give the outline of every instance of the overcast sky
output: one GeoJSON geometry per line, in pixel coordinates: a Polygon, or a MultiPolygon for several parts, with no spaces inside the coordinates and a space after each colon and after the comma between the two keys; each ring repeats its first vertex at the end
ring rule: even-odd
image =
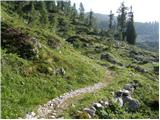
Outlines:
{"type": "Polygon", "coordinates": [[[94,12],[99,13],[105,14],[109,14],[110,10],[112,10],[115,14],[122,1],[124,1],[126,6],[130,7],[132,4],[132,6],[134,13],[134,17],[136,22],[143,22],[156,21],[154,20],[158,21],[160,16],[160,0],[71,0],[72,3],[76,3],[77,8],[79,8],[79,3],[82,2],[84,6],[86,12],[90,11],[91,8],[94,12]]]}

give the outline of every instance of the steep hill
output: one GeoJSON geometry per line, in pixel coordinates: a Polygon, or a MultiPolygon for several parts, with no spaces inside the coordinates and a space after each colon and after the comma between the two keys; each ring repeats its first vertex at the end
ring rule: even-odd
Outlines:
{"type": "MultiPolygon", "coordinates": [[[[38,116],[38,111],[40,106],[46,107],[44,109],[49,110],[48,107],[44,106],[52,100],[62,99],[67,93],[75,94],[77,90],[79,94],[79,90],[88,90],[87,92],[83,92],[84,94],[75,95],[72,99],[67,99],[67,101],[64,101],[67,106],[55,113],[53,112],[56,109],[51,105],[51,111],[47,111],[48,114],[46,118],[159,118],[159,92],[158,92],[159,58],[158,53],[147,51],[136,46],[129,45],[120,41],[113,40],[112,34],[108,32],[103,36],[98,33],[94,28],[91,28],[79,19],[79,17],[76,17],[73,19],[69,13],[62,9],[61,11],[58,7],[54,12],[49,10],[46,12],[45,10],[42,12],[35,7],[35,11],[33,12],[33,5],[38,6],[41,6],[43,2],[17,2],[18,1],[7,2],[3,1],[1,6],[1,109],[2,118],[26,118],[26,115],[32,113],[33,117],[38,116]],[[123,107],[120,107],[115,103],[113,99],[115,99],[113,93],[122,88],[125,84],[131,83],[131,82],[137,83],[138,86],[133,93],[130,93],[135,100],[138,101],[138,106],[135,111],[131,111],[128,109],[127,104],[124,104],[123,107]],[[97,108],[94,116],[90,116],[88,112],[82,110],[91,105],[90,104],[104,100],[110,101],[113,104],[107,108],[97,108]],[[44,14],[43,13],[45,11],[46,14],[51,22],[52,15],[56,24],[51,24],[51,23],[45,24],[43,25],[41,22],[44,14]],[[110,84],[95,90],[91,88],[98,88],[96,86],[91,86],[100,83],[101,86],[104,81],[110,84]],[[36,19],[34,15],[30,14],[32,12],[34,13],[36,11],[37,13],[40,16],[39,19],[36,19]],[[28,6],[31,6],[31,11],[27,9],[28,6]],[[24,13],[20,12],[22,8],[24,13]],[[94,92],[94,94],[88,91],[94,92]],[[34,20],[38,20],[36,22],[34,20]],[[53,113],[57,115],[53,115],[53,113]],[[22,3],[23,7],[21,6],[22,3]]],[[[56,108],[60,104],[56,103],[56,108]]],[[[39,116],[39,118],[44,118],[39,116]]],[[[46,5],[49,5],[45,2],[46,5]]]]}
{"type": "Polygon", "coordinates": [[[103,79],[104,74],[105,72],[104,68],[99,65],[94,61],[85,56],[81,55],[81,53],[77,51],[62,38],[58,36],[46,29],[35,27],[35,28],[27,26],[17,15],[13,10],[11,13],[8,13],[7,9],[2,6],[2,20],[1,24],[2,30],[2,48],[1,53],[2,57],[1,61],[2,61],[2,108],[2,118],[18,118],[19,116],[23,116],[32,109],[38,105],[44,103],[49,100],[67,91],[73,90],[77,88],[82,87],[93,84],[103,79]]]}

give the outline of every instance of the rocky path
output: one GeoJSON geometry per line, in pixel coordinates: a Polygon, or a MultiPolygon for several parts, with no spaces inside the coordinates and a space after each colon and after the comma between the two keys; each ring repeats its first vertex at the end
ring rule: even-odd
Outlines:
{"type": "Polygon", "coordinates": [[[37,113],[31,112],[27,113],[25,117],[26,119],[37,118],[48,118],[53,119],[58,117],[57,114],[61,112],[63,112],[64,107],[67,107],[67,100],[71,99],[77,96],[83,95],[83,94],[95,92],[95,91],[100,89],[106,86],[109,82],[111,79],[111,75],[108,73],[107,72],[105,79],[105,81],[104,82],[100,82],[95,84],[91,86],[89,86],[75,90],[76,91],[72,91],[65,93],[64,94],[49,101],[46,104],[42,105],[39,106],[37,111],[35,112],[37,113]]]}

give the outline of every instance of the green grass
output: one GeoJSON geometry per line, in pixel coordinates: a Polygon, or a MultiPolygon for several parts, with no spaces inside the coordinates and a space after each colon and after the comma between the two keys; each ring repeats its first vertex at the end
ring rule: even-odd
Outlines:
{"type": "Polygon", "coordinates": [[[140,109],[136,112],[125,112],[125,108],[120,108],[117,106],[115,110],[112,111],[111,109],[107,108],[107,109],[103,111],[103,115],[105,111],[106,116],[102,115],[102,113],[99,113],[99,114],[95,116],[95,118],[100,119],[105,119],[103,118],[110,119],[129,119],[146,118],[158,119],[159,117],[159,111],[155,108],[153,106],[149,106],[149,103],[154,101],[158,101],[159,96],[159,92],[158,82],[154,80],[151,80],[142,74],[136,73],[129,69],[116,69],[116,72],[114,72],[115,77],[113,79],[111,83],[105,88],[94,93],[95,94],[92,93],[88,94],[78,97],[71,101],[72,105],[69,106],[61,115],[62,115],[66,118],[71,119],[69,118],[74,118],[76,111],[81,110],[83,110],[83,108],[87,107],[93,103],[97,101],[97,102],[101,100],[112,100],[113,98],[112,92],[114,92],[123,88],[124,85],[134,80],[137,80],[142,86],[135,90],[133,95],[131,96],[139,100],[141,105],[140,109]],[[134,73],[134,76],[131,76],[132,73],[134,73]],[[122,114],[117,114],[118,112],[122,114]],[[117,111],[117,113],[114,112],[117,111]]]}
{"type": "Polygon", "coordinates": [[[2,118],[15,118],[22,117],[28,112],[36,109],[39,104],[44,104],[49,100],[71,90],[77,89],[82,87],[96,83],[103,80],[105,69],[99,65],[95,63],[95,61],[88,58],[82,55],[61,38],[46,29],[35,27],[31,28],[27,26],[19,19],[17,15],[9,14],[2,9],[2,21],[11,26],[15,28],[20,28],[24,33],[28,33],[31,36],[36,37],[39,41],[43,47],[39,51],[39,58],[34,60],[27,60],[20,58],[17,54],[11,53],[7,53],[6,50],[2,49],[2,55],[1,59],[2,63],[2,78],[1,82],[2,92],[2,118]],[[55,39],[56,38],[61,46],[59,50],[54,49],[50,48],[47,44],[48,37],[55,39]],[[64,68],[66,74],[63,76],[55,74],[55,71],[60,68],[64,68]]]}
{"type": "MultiPolygon", "coordinates": [[[[148,70],[149,70],[149,73],[142,74],[136,71],[132,68],[128,68],[122,67],[118,65],[114,65],[109,62],[105,60],[100,60],[100,55],[106,52],[110,54],[117,61],[125,65],[132,64],[133,61],[131,57],[128,57],[130,50],[135,50],[143,52],[147,56],[153,55],[158,56],[158,54],[151,52],[147,52],[138,48],[134,46],[129,45],[126,49],[122,48],[117,49],[113,47],[109,48],[110,43],[102,39],[96,38],[95,36],[79,35],[82,37],[90,44],[90,47],[82,47],[84,41],[78,41],[77,45],[80,47],[78,48],[73,47],[62,38],[57,35],[52,31],[41,26],[29,26],[15,13],[2,6],[2,10],[1,12],[2,18],[2,22],[15,28],[19,28],[24,33],[26,33],[33,37],[37,38],[40,43],[41,43],[42,47],[39,51],[39,58],[32,60],[28,60],[20,58],[17,54],[13,53],[8,53],[6,49],[1,49],[1,92],[2,118],[14,118],[23,117],[27,112],[32,111],[37,109],[38,105],[46,103],[49,100],[71,90],[77,89],[86,86],[91,85],[98,82],[103,80],[106,70],[100,65],[104,64],[114,73],[112,82],[105,88],[95,92],[94,94],[87,94],[74,98],[70,102],[76,106],[70,106],[64,111],[63,115],[67,118],[72,118],[77,110],[80,110],[94,102],[103,99],[112,99],[112,92],[116,91],[120,89],[126,84],[131,81],[136,80],[140,82],[142,86],[138,88],[135,92],[133,96],[141,102],[141,108],[135,113],[127,113],[122,109],[117,108],[117,111],[122,111],[125,116],[114,114],[113,111],[109,111],[109,116],[112,118],[158,118],[158,110],[156,110],[152,107],[152,103],[157,100],[159,96],[158,91],[158,76],[153,73],[153,67],[159,63],[154,63],[150,62],[146,64],[142,65],[137,65],[139,66],[148,70]],[[53,49],[47,45],[47,39],[52,39],[56,41],[60,45],[60,49],[53,49]],[[56,70],[63,67],[66,72],[64,76],[55,74],[56,70]],[[97,51],[95,50],[96,46],[104,49],[97,51]]],[[[70,29],[66,35],[75,35],[76,25],[70,25],[70,26],[73,30],[70,29]]],[[[96,118],[103,118],[100,113],[96,118]]],[[[105,114],[106,110],[101,112],[105,114]]]]}

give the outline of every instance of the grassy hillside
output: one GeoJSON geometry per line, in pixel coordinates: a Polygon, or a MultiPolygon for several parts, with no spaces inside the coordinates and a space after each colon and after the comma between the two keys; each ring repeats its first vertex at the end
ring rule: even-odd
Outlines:
{"type": "MultiPolygon", "coordinates": [[[[13,46],[10,48],[4,47],[4,49],[2,45],[1,53],[2,57],[1,59],[2,63],[2,118],[18,118],[19,116],[23,116],[29,111],[36,108],[39,104],[42,104],[46,102],[50,99],[55,97],[63,93],[77,88],[86,86],[97,82],[103,79],[104,73],[105,72],[104,68],[97,64],[92,60],[85,56],[81,55],[81,53],[74,50],[73,47],[63,40],[63,38],[59,37],[53,33],[46,29],[40,28],[37,26],[33,28],[29,27],[19,19],[17,15],[13,13],[9,14],[2,9],[2,27],[4,30],[9,29],[21,30],[21,32],[35,38],[40,42],[41,46],[39,50],[38,57],[31,60],[25,59],[18,55],[19,51],[14,51],[14,52],[10,50],[13,46]],[[49,38],[59,45],[57,49],[51,46],[48,46],[47,41],[49,38]],[[62,68],[66,73],[61,73],[57,72],[62,68]]],[[[18,40],[22,40],[19,38],[12,38],[18,40]]]]}
{"type": "Polygon", "coordinates": [[[119,90],[126,84],[131,82],[136,81],[140,84],[140,88],[136,89],[133,95],[139,101],[141,105],[140,109],[135,112],[128,112],[125,108],[121,108],[115,105],[115,109],[111,108],[102,109],[98,112],[94,118],[101,119],[107,118],[114,119],[118,118],[122,119],[126,119],[131,118],[135,119],[140,118],[159,118],[159,107],[156,105],[159,105],[159,86],[158,81],[159,83],[158,72],[159,65],[158,63],[159,59],[158,57],[158,53],[148,51],[139,48],[135,46],[129,45],[124,46],[124,44],[120,42],[119,43],[120,46],[116,46],[118,45],[117,41],[112,40],[112,38],[108,37],[103,38],[95,36],[80,36],[74,37],[74,42],[72,43],[76,50],[81,51],[82,54],[92,59],[97,61],[97,63],[105,67],[112,72],[113,79],[110,85],[103,89],[93,94],[89,94],[82,96],[78,97],[70,102],[69,101],[70,107],[65,110],[60,116],[64,116],[69,119],[72,118],[88,118],[84,115],[78,116],[78,111],[83,111],[84,108],[88,107],[92,104],[99,101],[103,100],[107,100],[112,101],[113,99],[113,95],[114,91],[119,90]],[[77,42],[79,46],[77,49],[77,42]]]}
{"type": "Polygon", "coordinates": [[[41,24],[29,24],[24,17],[26,14],[22,17],[19,13],[15,12],[14,8],[10,2],[2,2],[1,11],[1,39],[2,43],[1,52],[1,109],[2,118],[13,118],[24,117],[27,112],[32,111],[36,111],[39,105],[43,105],[48,101],[66,92],[87,86],[104,80],[105,76],[106,70],[112,73],[112,78],[110,85],[103,89],[95,92],[94,95],[90,93],[76,98],[70,101],[71,105],[66,109],[62,115],[66,118],[75,118],[76,112],[88,106],[92,103],[104,99],[112,100],[112,92],[113,92],[122,88],[122,86],[132,81],[137,81],[141,85],[133,94],[134,98],[140,101],[141,107],[135,112],[127,112],[122,108],[117,107],[116,111],[118,111],[118,114],[113,111],[104,111],[105,115],[97,114],[95,118],[158,118],[159,107],[153,105],[159,105],[159,88],[158,84],[159,66],[159,60],[158,53],[147,51],[132,45],[128,45],[123,42],[114,40],[112,33],[110,31],[106,32],[104,36],[102,36],[92,28],[89,27],[77,18],[73,21],[69,16],[65,14],[65,11],[61,11],[55,12],[53,16],[56,16],[56,26],[49,25],[45,26],[41,24]],[[105,112],[109,115],[107,117],[105,112]]]}

